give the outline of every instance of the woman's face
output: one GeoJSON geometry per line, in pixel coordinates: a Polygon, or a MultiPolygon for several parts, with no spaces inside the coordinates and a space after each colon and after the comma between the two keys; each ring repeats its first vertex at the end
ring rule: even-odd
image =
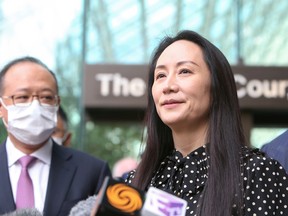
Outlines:
{"type": "Polygon", "coordinates": [[[195,128],[200,127],[207,124],[208,120],[208,115],[210,104],[210,93],[211,79],[209,70],[203,58],[203,53],[200,47],[195,43],[185,40],[179,40],[167,47],[160,56],[156,64],[154,78],[154,82],[152,88],[152,94],[158,114],[162,121],[172,129],[195,128]]]}

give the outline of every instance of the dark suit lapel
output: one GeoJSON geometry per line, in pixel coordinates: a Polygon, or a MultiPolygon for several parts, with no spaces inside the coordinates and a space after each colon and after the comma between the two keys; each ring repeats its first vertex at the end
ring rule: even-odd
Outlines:
{"type": "Polygon", "coordinates": [[[72,163],[68,161],[73,156],[64,151],[62,152],[63,148],[54,143],[52,151],[52,157],[50,170],[46,196],[44,208],[44,215],[48,216],[51,215],[58,215],[60,209],[65,199],[75,172],[77,167],[72,163]]]}
{"type": "Polygon", "coordinates": [[[1,190],[0,195],[0,214],[1,214],[9,212],[14,211],[16,208],[13,196],[10,180],[8,168],[7,154],[6,151],[6,141],[0,145],[0,186],[1,190]]]}

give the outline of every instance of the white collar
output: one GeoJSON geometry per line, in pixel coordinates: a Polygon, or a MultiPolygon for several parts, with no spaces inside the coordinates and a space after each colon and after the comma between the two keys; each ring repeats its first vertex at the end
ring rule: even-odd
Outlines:
{"type": "MultiPolygon", "coordinates": [[[[52,150],[53,143],[51,139],[51,137],[42,147],[31,154],[31,156],[33,156],[35,157],[44,163],[49,165],[51,164],[52,150]]],[[[20,158],[26,154],[17,149],[14,145],[8,135],[6,142],[6,149],[7,153],[8,167],[10,167],[15,164],[18,160],[20,158]]]]}

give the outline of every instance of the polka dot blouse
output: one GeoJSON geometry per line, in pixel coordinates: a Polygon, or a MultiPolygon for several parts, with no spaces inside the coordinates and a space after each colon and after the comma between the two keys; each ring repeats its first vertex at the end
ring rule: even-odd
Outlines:
{"type": "MultiPolygon", "coordinates": [[[[244,161],[241,176],[244,176],[244,216],[266,216],[279,215],[288,216],[288,176],[281,165],[277,161],[267,157],[257,150],[252,150],[245,148],[242,153],[243,161],[244,161]]],[[[171,192],[175,195],[184,199],[188,202],[186,215],[192,215],[196,216],[196,211],[197,205],[204,188],[205,183],[208,177],[208,165],[207,161],[209,157],[206,154],[204,145],[183,158],[182,154],[178,151],[174,150],[171,155],[167,156],[163,161],[151,181],[149,185],[170,192],[171,192]]],[[[134,178],[135,171],[132,171],[126,181],[127,185],[131,183],[131,179],[134,178]]]]}

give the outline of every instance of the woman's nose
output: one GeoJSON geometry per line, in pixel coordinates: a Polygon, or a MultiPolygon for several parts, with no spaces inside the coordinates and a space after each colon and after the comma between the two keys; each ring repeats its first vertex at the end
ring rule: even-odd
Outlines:
{"type": "Polygon", "coordinates": [[[167,77],[166,81],[164,85],[163,92],[166,93],[177,92],[179,90],[179,86],[175,78],[171,76],[172,77],[167,77]]]}

